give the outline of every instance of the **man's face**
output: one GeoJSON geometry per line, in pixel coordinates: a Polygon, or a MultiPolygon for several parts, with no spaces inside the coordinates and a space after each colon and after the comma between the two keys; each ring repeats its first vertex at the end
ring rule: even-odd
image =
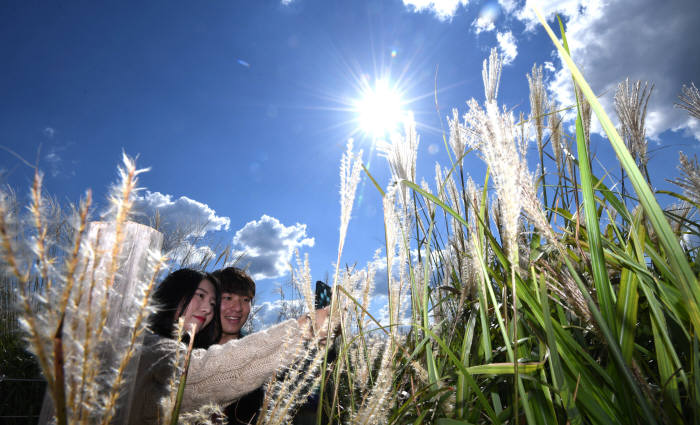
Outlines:
{"type": "Polygon", "coordinates": [[[235,337],[236,338],[240,337],[240,333],[241,329],[247,320],[250,312],[252,299],[250,296],[227,292],[223,292],[221,306],[221,323],[223,336],[235,337]]]}

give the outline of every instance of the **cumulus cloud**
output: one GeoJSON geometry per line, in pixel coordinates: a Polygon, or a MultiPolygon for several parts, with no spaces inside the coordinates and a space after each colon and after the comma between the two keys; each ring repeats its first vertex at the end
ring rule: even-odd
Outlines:
{"type": "Polygon", "coordinates": [[[513,62],[517,55],[517,44],[514,36],[510,30],[505,32],[497,32],[497,39],[500,50],[503,56],[503,63],[507,65],[513,62]]]}
{"type": "Polygon", "coordinates": [[[412,10],[418,12],[427,11],[433,13],[441,20],[448,20],[452,18],[456,12],[459,6],[467,6],[470,0],[403,0],[404,5],[408,6],[412,10]]]}
{"type": "Polygon", "coordinates": [[[47,138],[51,139],[54,137],[55,133],[55,129],[51,127],[45,127],[43,131],[43,133],[47,138]]]}
{"type": "Polygon", "coordinates": [[[304,246],[313,247],[315,242],[314,238],[307,236],[306,224],[297,223],[287,227],[277,219],[264,214],[260,219],[246,223],[244,227],[237,231],[233,239],[234,246],[244,252],[242,263],[246,266],[255,279],[273,278],[285,275],[289,270],[289,265],[295,250],[304,246]]]}
{"type": "Polygon", "coordinates": [[[215,211],[206,204],[197,201],[184,196],[174,199],[172,195],[148,191],[134,199],[134,210],[136,214],[136,219],[141,221],[151,220],[158,215],[158,227],[164,234],[184,233],[182,237],[201,237],[211,231],[228,230],[230,225],[230,218],[217,215],[215,211]]]}
{"type": "MultiPolygon", "coordinates": [[[[700,55],[695,54],[700,50],[700,28],[697,24],[697,18],[700,14],[700,2],[665,2],[662,7],[656,0],[619,0],[611,2],[602,0],[548,0],[536,2],[548,19],[560,14],[566,23],[567,35],[572,56],[594,91],[599,94],[606,94],[600,99],[607,112],[614,117],[612,99],[617,84],[626,78],[653,82],[655,87],[648,106],[647,125],[647,135],[653,139],[666,130],[682,131],[700,140],[700,126],[683,112],[673,107],[683,84],[700,81],[700,55]]],[[[569,72],[564,70],[558,57],[556,63],[558,69],[549,87],[557,101],[562,104],[571,104],[574,100],[569,72]]],[[[524,7],[514,12],[514,16],[523,21],[529,30],[534,30],[539,24],[532,10],[532,0],[527,0],[524,7]]]]}

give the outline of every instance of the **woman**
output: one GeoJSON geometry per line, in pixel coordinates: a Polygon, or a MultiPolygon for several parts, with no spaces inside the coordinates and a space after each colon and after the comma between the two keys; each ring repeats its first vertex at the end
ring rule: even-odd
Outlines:
{"type": "MultiPolygon", "coordinates": [[[[163,413],[160,408],[161,400],[169,395],[169,384],[175,369],[175,354],[178,349],[185,350],[172,337],[179,317],[184,318],[186,330],[193,325],[195,330],[194,346],[208,346],[218,336],[220,297],[217,280],[210,275],[189,269],[180,269],[167,276],[154,293],[154,301],[159,310],[150,317],[151,331],[145,335],[134,388],[135,393],[129,415],[129,424],[157,424],[163,413]]],[[[299,319],[291,319],[240,340],[232,340],[222,345],[213,345],[206,349],[196,349],[192,352],[181,409],[182,413],[192,411],[210,403],[226,405],[260,386],[281,366],[292,362],[300,344],[308,335],[309,317],[305,316],[299,319]]],[[[317,323],[322,323],[328,315],[327,310],[316,310],[317,323]]]]}

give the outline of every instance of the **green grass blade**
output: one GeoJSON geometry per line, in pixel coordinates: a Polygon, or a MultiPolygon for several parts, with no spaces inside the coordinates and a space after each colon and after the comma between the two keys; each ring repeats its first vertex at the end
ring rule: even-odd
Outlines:
{"type": "MultiPolygon", "coordinates": [[[[603,317],[611,328],[614,333],[617,327],[615,322],[614,309],[615,303],[611,284],[608,277],[599,230],[600,226],[598,220],[596,204],[593,187],[593,182],[591,166],[583,129],[581,111],[581,100],[577,98],[577,115],[575,124],[580,178],[580,183],[583,199],[586,227],[588,231],[589,252],[591,256],[591,266],[597,293],[598,301],[603,317]]],[[[568,52],[564,30],[560,20],[561,32],[565,48],[568,52]]]]}
{"type": "MultiPolygon", "coordinates": [[[[468,372],[474,375],[481,374],[504,375],[514,374],[515,370],[515,364],[510,362],[506,362],[504,363],[494,363],[467,367],[468,372]]],[[[533,373],[540,370],[544,366],[544,362],[527,362],[529,363],[519,362],[518,365],[518,373],[533,373]]]]}
{"type": "MultiPolygon", "coordinates": [[[[618,321],[619,325],[619,340],[622,353],[624,359],[627,364],[631,364],[634,347],[634,339],[637,322],[638,302],[639,298],[637,286],[638,282],[638,278],[634,272],[627,268],[623,268],[621,272],[620,285],[617,308],[618,321]]],[[[644,228],[641,224],[642,216],[641,211],[638,211],[630,231],[636,233],[640,239],[645,237],[645,233],[644,228]]],[[[629,244],[627,248],[630,255],[633,255],[634,248],[629,244]]],[[[641,260],[643,263],[643,253],[641,260]]]]}
{"type": "MultiPolygon", "coordinates": [[[[540,296],[542,307],[544,327],[545,328],[550,357],[550,362],[554,384],[561,398],[567,413],[568,421],[573,425],[578,425],[582,424],[582,419],[578,410],[573,400],[573,392],[568,386],[564,375],[556,339],[549,310],[547,290],[543,275],[540,280],[540,296]]],[[[532,272],[534,279],[534,268],[532,272]]]]}

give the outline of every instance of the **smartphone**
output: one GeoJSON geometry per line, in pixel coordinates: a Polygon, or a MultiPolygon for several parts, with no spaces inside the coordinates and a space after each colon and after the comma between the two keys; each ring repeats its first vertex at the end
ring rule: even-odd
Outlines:
{"type": "Polygon", "coordinates": [[[317,281],[315,291],[315,309],[321,309],[326,307],[330,305],[332,292],[330,286],[325,283],[321,281],[317,281]]]}

